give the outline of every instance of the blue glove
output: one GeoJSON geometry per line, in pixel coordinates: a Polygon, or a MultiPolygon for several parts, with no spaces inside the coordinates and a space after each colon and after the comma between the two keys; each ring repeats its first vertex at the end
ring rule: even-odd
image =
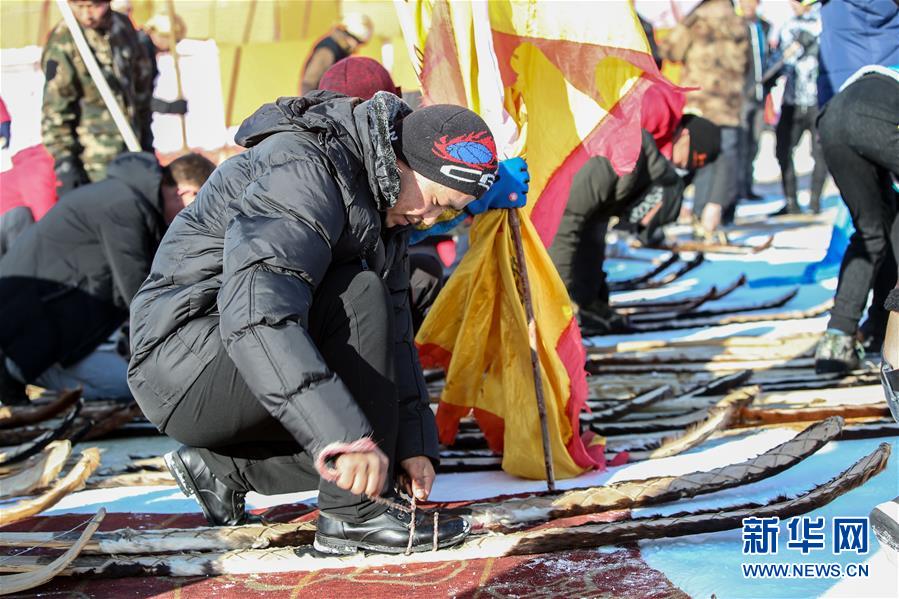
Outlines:
{"type": "Polygon", "coordinates": [[[517,157],[500,162],[494,182],[489,189],[482,194],[480,198],[469,203],[466,207],[467,212],[473,215],[478,215],[490,209],[505,208],[520,208],[526,205],[526,195],[528,191],[530,179],[527,164],[523,158],[517,157]],[[513,193],[517,194],[517,199],[513,200],[508,197],[513,193]]]}
{"type": "Polygon", "coordinates": [[[10,144],[11,134],[11,121],[6,121],[0,124],[0,147],[4,148],[8,148],[10,144]]]}

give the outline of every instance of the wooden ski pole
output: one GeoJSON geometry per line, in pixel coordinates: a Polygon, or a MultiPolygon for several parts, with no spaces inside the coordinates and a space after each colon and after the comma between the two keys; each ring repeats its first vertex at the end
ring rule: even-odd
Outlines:
{"type": "Polygon", "coordinates": [[[122,109],[112,92],[89,46],[79,25],[66,0],[56,0],[57,5],[72,36],[77,49],[84,63],[116,125],[129,151],[138,152],[142,149],[122,109]]]}
{"type": "Polygon", "coordinates": [[[531,362],[534,375],[534,384],[541,430],[548,491],[555,491],[555,483],[553,457],[550,443],[546,410],[539,361],[537,331],[523,246],[521,234],[521,226],[518,214],[518,209],[510,209],[508,213],[522,284],[522,298],[528,323],[528,333],[531,356],[531,362]]]}
{"type": "MultiPolygon", "coordinates": [[[[176,100],[184,100],[181,74],[177,48],[179,37],[176,33],[176,25],[177,21],[174,0],[167,0],[170,23],[169,39],[170,51],[173,60],[177,89],[177,93],[176,100]]],[[[188,152],[189,148],[187,142],[186,119],[186,115],[180,114],[180,119],[182,142],[182,151],[188,152]]]]}

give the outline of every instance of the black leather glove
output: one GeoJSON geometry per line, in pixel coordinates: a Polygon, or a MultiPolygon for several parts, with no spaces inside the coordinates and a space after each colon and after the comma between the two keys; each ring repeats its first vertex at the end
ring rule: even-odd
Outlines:
{"type": "Polygon", "coordinates": [[[89,183],[90,179],[85,172],[80,162],[71,158],[68,158],[56,161],[54,168],[57,181],[57,192],[59,196],[63,195],[82,185],[89,183]]]}

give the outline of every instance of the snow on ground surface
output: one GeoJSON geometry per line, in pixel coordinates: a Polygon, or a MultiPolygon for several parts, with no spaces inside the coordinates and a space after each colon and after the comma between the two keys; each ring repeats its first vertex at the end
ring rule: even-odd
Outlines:
{"type": "MultiPolygon", "coordinates": [[[[899,578],[896,555],[887,553],[870,534],[871,548],[868,556],[832,555],[830,535],[825,550],[803,556],[798,551],[786,550],[784,524],[779,554],[765,558],[742,555],[741,530],[640,543],[644,560],[693,597],[808,597],[825,595],[856,598],[899,597],[899,578]],[[804,580],[790,579],[766,580],[744,579],[740,563],[868,563],[868,578],[804,580]]],[[[758,287],[752,283],[767,277],[800,277],[809,264],[816,264],[825,257],[833,221],[838,220],[839,197],[831,195],[824,200],[824,214],[814,222],[786,224],[776,230],[763,228],[759,216],[778,210],[783,203],[776,185],[756,185],[767,199],[741,206],[738,213],[745,236],[734,241],[756,245],[775,233],[774,247],[754,255],[707,254],[705,263],[678,282],[663,289],[614,294],[621,301],[676,297],[732,282],[742,272],[750,279],[749,285],[706,307],[735,306],[780,294],[796,286],[758,287]]],[[[883,439],[832,442],[800,464],[780,474],[754,484],[664,506],[635,510],[637,517],[774,499],[781,494],[796,495],[828,480],[862,456],[874,450],[883,439]]],[[[748,459],[779,444],[796,434],[784,428],[708,441],[687,454],[633,464],[558,482],[563,489],[711,469],[748,459]]],[[[197,504],[173,486],[84,491],[68,496],[45,514],[92,513],[101,506],[113,512],[162,513],[199,512],[197,504]]],[[[738,324],[635,335],[592,338],[587,342],[601,347],[639,339],[693,340],[740,336],[778,337],[803,332],[822,332],[828,319],[825,315],[812,319],[738,324]]],[[[544,490],[542,482],[517,479],[499,471],[440,475],[431,494],[434,500],[473,500],[505,494],[544,490]]],[[[893,452],[886,471],[827,506],[811,513],[811,517],[825,516],[829,525],[834,516],[866,516],[874,506],[899,495],[899,441],[889,438],[893,452]]],[[[125,463],[131,454],[158,455],[177,447],[176,442],[160,437],[99,442],[105,467],[125,463]]],[[[832,297],[836,284],[835,272],[802,286],[799,293],[783,309],[808,309],[832,297]]],[[[266,497],[251,492],[247,499],[248,509],[262,508],[288,502],[315,502],[315,492],[266,497]]],[[[617,260],[609,262],[611,281],[645,273],[647,263],[617,260]]],[[[546,564],[553,563],[553,555],[546,555],[546,564]]],[[[800,200],[807,202],[807,191],[800,200]]]]}

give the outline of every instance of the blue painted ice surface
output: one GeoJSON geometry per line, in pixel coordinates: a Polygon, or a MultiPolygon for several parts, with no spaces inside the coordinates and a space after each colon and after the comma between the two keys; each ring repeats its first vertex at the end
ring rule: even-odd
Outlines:
{"type": "MultiPolygon", "coordinates": [[[[773,599],[821,596],[841,579],[751,579],[742,577],[741,563],[839,563],[843,568],[850,563],[860,564],[872,556],[881,548],[875,536],[869,531],[870,552],[862,557],[851,552],[833,556],[831,528],[833,517],[866,517],[873,507],[899,495],[899,439],[886,439],[892,445],[892,453],[885,471],[824,507],[806,514],[813,518],[826,517],[825,548],[805,555],[786,546],[788,538],[787,521],[781,522],[778,553],[770,556],[743,555],[742,532],[737,530],[641,543],[642,556],[648,565],[663,572],[675,585],[692,597],[745,598],[773,599]]],[[[754,484],[678,502],[658,508],[635,510],[634,517],[707,509],[750,502],[766,502],[782,494],[793,497],[831,479],[862,457],[875,450],[884,439],[832,442],[797,465],[778,475],[754,484]]],[[[865,590],[856,597],[899,597],[899,572],[894,579],[897,583],[890,588],[882,588],[884,573],[880,573],[879,584],[866,585],[861,578],[858,587],[865,590]]],[[[870,572],[871,579],[878,573],[870,572]]]]}

